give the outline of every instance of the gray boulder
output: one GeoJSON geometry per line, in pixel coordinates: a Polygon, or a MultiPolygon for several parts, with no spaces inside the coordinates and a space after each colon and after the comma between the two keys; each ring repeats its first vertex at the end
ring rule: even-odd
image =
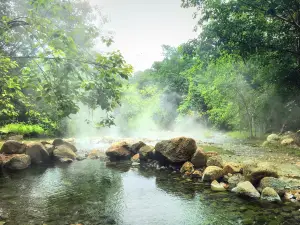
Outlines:
{"type": "Polygon", "coordinates": [[[40,143],[32,143],[34,144],[29,144],[26,148],[26,154],[30,156],[31,160],[31,161],[33,164],[37,164],[48,163],[50,160],[49,154],[42,144],[40,143]]]}
{"type": "Polygon", "coordinates": [[[25,153],[26,145],[20,142],[13,140],[9,140],[7,141],[2,145],[1,149],[1,153],[8,154],[21,154],[25,153]]]}

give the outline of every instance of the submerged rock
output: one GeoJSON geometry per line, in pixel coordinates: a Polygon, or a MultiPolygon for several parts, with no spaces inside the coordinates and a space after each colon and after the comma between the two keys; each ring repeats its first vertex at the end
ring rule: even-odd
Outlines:
{"type": "Polygon", "coordinates": [[[31,163],[31,161],[30,156],[29,156],[25,154],[14,154],[4,165],[4,167],[13,170],[20,170],[28,168],[31,163]]]}
{"type": "Polygon", "coordinates": [[[213,191],[222,192],[222,191],[226,191],[226,190],[223,184],[219,183],[218,181],[214,180],[211,184],[211,188],[213,191]]]}
{"type": "Polygon", "coordinates": [[[154,147],[149,145],[145,145],[141,147],[139,151],[140,159],[141,160],[145,161],[150,159],[154,159],[154,147]]]}
{"type": "Polygon", "coordinates": [[[289,187],[289,184],[286,182],[280,179],[272,177],[264,177],[260,182],[259,188],[257,189],[261,191],[267,187],[271,187],[272,188],[281,196],[283,196],[287,189],[288,191],[289,187]]]}
{"type": "Polygon", "coordinates": [[[281,200],[278,194],[274,189],[270,187],[265,187],[267,188],[264,188],[261,195],[261,199],[273,202],[276,201],[276,202],[280,202],[281,200]]]}
{"type": "Polygon", "coordinates": [[[71,148],[70,149],[68,145],[64,145],[64,144],[56,147],[53,152],[53,155],[55,159],[61,162],[71,162],[75,160],[77,156],[76,155],[71,148]]]}
{"type": "Polygon", "coordinates": [[[163,163],[164,163],[164,160],[169,162],[172,163],[183,163],[187,161],[190,161],[197,148],[195,140],[190,138],[182,137],[177,137],[179,138],[175,138],[168,140],[161,141],[156,144],[155,147],[156,156],[159,158],[157,159],[163,163]]]}
{"type": "Polygon", "coordinates": [[[47,163],[50,161],[50,157],[49,154],[45,148],[41,143],[31,143],[33,144],[29,144],[26,148],[26,154],[30,156],[32,164],[38,164],[47,163]]]}
{"type": "Polygon", "coordinates": [[[107,149],[106,154],[109,158],[112,161],[129,160],[133,155],[131,151],[130,152],[130,147],[128,143],[126,142],[118,142],[120,143],[115,143],[110,147],[107,149]]]}
{"type": "Polygon", "coordinates": [[[2,145],[1,150],[0,152],[6,154],[21,154],[25,153],[26,145],[20,142],[13,140],[9,140],[7,141],[2,145]]]}
{"type": "Polygon", "coordinates": [[[238,183],[237,187],[233,188],[232,191],[240,195],[247,196],[253,198],[259,198],[260,196],[260,194],[255,188],[249,181],[244,181],[246,182],[242,182],[238,183]]]}
{"type": "Polygon", "coordinates": [[[204,167],[206,166],[207,158],[207,157],[202,148],[198,147],[196,151],[192,157],[191,162],[195,167],[195,168],[199,168],[204,167]]]}
{"type": "Polygon", "coordinates": [[[208,167],[204,170],[202,180],[205,181],[210,181],[217,180],[223,176],[223,169],[219,167],[215,166],[210,166],[208,167]]]}
{"type": "Polygon", "coordinates": [[[186,172],[190,174],[191,175],[193,173],[194,169],[194,165],[190,162],[185,162],[182,166],[180,170],[181,173],[186,173],[186,172]]]}
{"type": "Polygon", "coordinates": [[[217,155],[218,156],[212,156],[207,159],[207,166],[215,166],[223,168],[223,160],[221,156],[217,155]]]}
{"type": "Polygon", "coordinates": [[[256,185],[259,184],[260,180],[265,177],[273,177],[277,178],[278,176],[278,174],[276,166],[270,163],[266,162],[257,163],[251,162],[249,164],[249,162],[243,166],[243,173],[247,180],[249,180],[252,184],[256,185]]]}

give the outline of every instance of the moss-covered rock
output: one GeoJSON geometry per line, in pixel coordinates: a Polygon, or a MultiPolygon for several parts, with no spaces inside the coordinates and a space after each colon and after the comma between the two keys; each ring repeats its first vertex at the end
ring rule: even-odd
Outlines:
{"type": "Polygon", "coordinates": [[[228,180],[228,185],[229,185],[228,189],[231,190],[237,186],[239,184],[237,183],[243,182],[245,181],[245,177],[242,174],[238,173],[236,174],[235,174],[229,177],[228,180]]]}
{"type": "Polygon", "coordinates": [[[260,196],[260,194],[255,188],[249,181],[244,181],[246,182],[242,182],[238,183],[237,187],[233,188],[232,191],[233,192],[237,193],[238,195],[247,196],[253,198],[259,198],[260,196]]]}
{"type": "Polygon", "coordinates": [[[283,196],[286,191],[287,190],[291,187],[290,186],[287,182],[277,178],[271,177],[264,177],[260,182],[258,189],[260,191],[261,191],[267,187],[271,187],[272,188],[281,196],[283,196]]]}
{"type": "Polygon", "coordinates": [[[191,174],[193,173],[194,169],[194,165],[190,162],[185,162],[182,166],[180,170],[181,173],[185,173],[187,172],[191,174]]]}
{"type": "Polygon", "coordinates": [[[144,160],[145,161],[150,159],[154,159],[154,146],[149,145],[146,145],[142,146],[139,150],[140,160],[144,160]]]}
{"type": "Polygon", "coordinates": [[[31,163],[31,157],[25,154],[14,154],[6,163],[5,161],[4,167],[13,170],[21,170],[25,169],[29,167],[31,163]]]}
{"type": "Polygon", "coordinates": [[[140,141],[138,142],[137,142],[131,145],[129,149],[133,154],[137,154],[143,146],[147,146],[146,145],[144,142],[140,141]]]}
{"type": "Polygon", "coordinates": [[[106,154],[109,157],[110,161],[116,161],[125,160],[129,160],[133,155],[133,154],[130,150],[130,145],[126,142],[117,142],[119,143],[114,143],[112,146],[107,149],[106,154]]]}
{"type": "Polygon", "coordinates": [[[221,156],[217,155],[218,156],[212,156],[207,159],[207,166],[215,166],[223,168],[223,160],[221,156]]]}
{"type": "Polygon", "coordinates": [[[277,178],[278,176],[277,167],[274,165],[270,163],[266,162],[262,162],[258,163],[254,162],[247,162],[243,167],[243,173],[247,180],[249,180],[252,184],[257,185],[258,185],[261,179],[265,177],[273,177],[277,178]]]}
{"type": "Polygon", "coordinates": [[[26,145],[21,142],[13,140],[7,140],[2,146],[0,152],[4,154],[21,154],[25,153],[26,145]]]}
{"type": "Polygon", "coordinates": [[[71,148],[70,149],[68,145],[60,145],[56,147],[53,152],[53,155],[55,159],[61,162],[71,162],[75,160],[76,159],[76,155],[71,148]]]}
{"type": "Polygon", "coordinates": [[[242,169],[242,165],[238,163],[234,163],[231,162],[227,163],[224,165],[223,171],[224,169],[224,174],[230,174],[228,173],[232,174],[241,173],[242,169]]]}
{"type": "Polygon", "coordinates": [[[224,175],[223,173],[223,169],[219,167],[215,166],[209,166],[204,170],[202,180],[205,181],[210,181],[217,180],[223,176],[224,175]]]}
{"type": "Polygon", "coordinates": [[[265,187],[267,188],[264,188],[261,194],[261,199],[273,202],[276,201],[276,202],[280,202],[281,200],[278,194],[274,189],[270,187],[265,187]]]}

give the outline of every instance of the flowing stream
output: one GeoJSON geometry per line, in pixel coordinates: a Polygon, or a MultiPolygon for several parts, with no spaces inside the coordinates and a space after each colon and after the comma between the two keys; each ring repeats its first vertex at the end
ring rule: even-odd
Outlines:
{"type": "Polygon", "coordinates": [[[51,167],[34,167],[15,173],[2,173],[0,179],[0,220],[6,221],[5,225],[27,225],[31,224],[44,225],[59,225],[76,224],[91,225],[106,224],[133,225],[154,225],[161,224],[168,225],[243,224],[300,224],[300,206],[292,203],[283,203],[279,204],[269,203],[240,198],[230,193],[213,193],[207,185],[196,181],[183,179],[179,174],[170,173],[170,171],[160,171],[152,169],[131,167],[127,164],[120,164],[113,166],[109,166],[99,160],[91,160],[87,159],[83,161],[77,161],[68,165],[58,165],[51,167]]]}

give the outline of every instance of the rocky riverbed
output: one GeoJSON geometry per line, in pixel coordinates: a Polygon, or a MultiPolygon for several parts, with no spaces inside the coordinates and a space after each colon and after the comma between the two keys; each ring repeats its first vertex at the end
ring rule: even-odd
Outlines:
{"type": "MultiPolygon", "coordinates": [[[[2,177],[11,177],[12,171],[31,171],[39,166],[51,168],[62,165],[76,165],[76,161],[87,161],[100,162],[112,169],[125,165],[126,170],[157,171],[163,172],[164,176],[173,176],[173,185],[186,184],[186,187],[197,185],[209,187],[211,193],[223,193],[228,195],[228,202],[231,202],[232,195],[236,195],[237,198],[242,197],[242,205],[249,201],[259,205],[266,205],[268,201],[276,205],[280,204],[283,211],[288,203],[293,205],[292,213],[297,216],[291,219],[296,222],[298,213],[300,222],[300,182],[298,178],[299,170],[297,162],[300,161],[298,157],[287,153],[260,146],[252,146],[229,142],[214,144],[192,139],[192,138],[181,137],[165,140],[137,139],[116,139],[107,137],[82,140],[66,139],[56,139],[52,141],[46,141],[26,143],[11,140],[4,143],[1,150],[2,177]]],[[[3,223],[10,220],[3,217],[3,223]]],[[[235,224],[245,224],[243,223],[231,223],[235,224]]],[[[248,224],[258,224],[256,223],[244,223],[248,224]]]]}

